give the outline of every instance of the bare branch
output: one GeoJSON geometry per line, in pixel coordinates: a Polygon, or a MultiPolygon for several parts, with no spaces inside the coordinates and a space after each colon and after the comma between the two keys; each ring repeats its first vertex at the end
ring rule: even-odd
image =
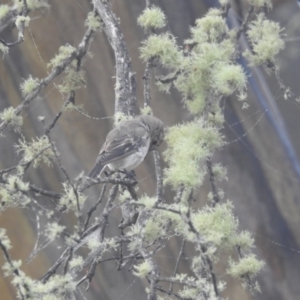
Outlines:
{"type": "Polygon", "coordinates": [[[209,182],[210,180],[213,196],[213,206],[214,206],[218,203],[220,203],[220,197],[219,197],[215,181],[214,171],[213,173],[211,158],[208,158],[206,162],[208,170],[209,178],[209,182]]]}
{"type": "MultiPolygon", "coordinates": [[[[81,42],[78,46],[77,49],[72,52],[69,57],[68,57],[46,77],[40,80],[39,83],[29,95],[27,95],[20,105],[15,108],[15,115],[19,115],[26,106],[37,97],[42,90],[43,89],[66,69],[71,63],[74,59],[82,57],[86,52],[88,48],[89,43],[94,32],[92,29],[88,29],[85,34],[81,42]]],[[[0,134],[4,130],[8,123],[7,121],[3,121],[0,125],[0,134]]]]}
{"type": "Polygon", "coordinates": [[[163,202],[163,175],[161,165],[160,156],[158,152],[159,151],[153,151],[153,155],[155,164],[156,175],[157,185],[156,193],[157,201],[158,203],[163,202]]]}
{"type": "Polygon", "coordinates": [[[133,116],[137,114],[138,110],[136,98],[136,86],[135,75],[132,70],[131,63],[124,37],[119,25],[119,22],[109,6],[109,1],[94,0],[93,2],[96,10],[104,23],[104,30],[111,45],[114,51],[116,64],[116,76],[115,99],[115,112],[119,112],[123,114],[133,116]]]}
{"type": "Polygon", "coordinates": [[[148,106],[150,106],[151,95],[150,94],[150,79],[151,71],[152,67],[153,59],[151,59],[147,61],[143,78],[144,82],[144,108],[148,106]]]}
{"type": "Polygon", "coordinates": [[[44,196],[53,198],[57,199],[61,198],[62,195],[58,193],[56,193],[52,191],[48,191],[35,186],[34,184],[29,184],[29,189],[38,194],[40,194],[44,196]]]}
{"type": "Polygon", "coordinates": [[[86,219],[84,223],[83,230],[84,231],[86,231],[89,221],[93,213],[97,208],[100,203],[102,202],[103,198],[104,195],[107,187],[107,184],[104,184],[104,185],[101,192],[97,202],[88,210],[86,219]]]}
{"type": "Polygon", "coordinates": [[[252,4],[249,8],[249,9],[245,17],[236,34],[236,38],[239,39],[241,35],[245,30],[247,25],[248,25],[249,22],[253,12],[254,12],[254,7],[252,4]]]}
{"type": "MultiPolygon", "coordinates": [[[[185,243],[186,242],[183,238],[180,250],[178,255],[177,258],[173,274],[173,278],[177,273],[178,269],[180,260],[182,255],[184,251],[185,243]]],[[[171,282],[170,287],[168,293],[169,294],[171,294],[173,290],[173,284],[175,283],[171,282]]]]}

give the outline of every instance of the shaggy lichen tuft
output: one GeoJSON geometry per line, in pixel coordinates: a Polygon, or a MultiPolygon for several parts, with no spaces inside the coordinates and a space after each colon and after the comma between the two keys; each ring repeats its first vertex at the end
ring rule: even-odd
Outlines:
{"type": "Polygon", "coordinates": [[[138,24],[144,28],[145,29],[152,29],[150,28],[156,29],[164,27],[166,23],[166,18],[164,14],[160,8],[155,6],[151,6],[153,7],[147,8],[145,9],[138,19],[138,24]]]}

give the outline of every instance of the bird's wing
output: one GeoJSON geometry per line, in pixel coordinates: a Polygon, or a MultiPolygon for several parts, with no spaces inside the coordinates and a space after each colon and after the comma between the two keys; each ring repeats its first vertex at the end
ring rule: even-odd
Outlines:
{"type": "Polygon", "coordinates": [[[120,140],[114,140],[114,142],[109,145],[105,149],[99,157],[99,161],[101,161],[101,164],[108,164],[120,159],[122,159],[134,153],[142,153],[140,152],[147,154],[150,142],[150,141],[149,137],[135,137],[129,136],[125,138],[124,137],[120,140]]]}
{"type": "Polygon", "coordinates": [[[104,145],[101,150],[94,166],[90,172],[87,177],[94,178],[100,174],[105,166],[106,165],[125,158],[133,154],[137,154],[137,157],[144,158],[148,152],[150,144],[150,138],[147,134],[147,136],[140,137],[126,136],[119,139],[115,139],[108,145],[104,145]]]}
{"type": "Polygon", "coordinates": [[[105,166],[106,165],[125,158],[135,153],[140,157],[145,157],[148,152],[150,145],[150,140],[151,138],[147,130],[142,126],[136,123],[130,123],[120,130],[120,128],[116,128],[109,133],[107,137],[105,142],[100,150],[98,157],[94,166],[88,175],[89,177],[93,178],[99,175],[105,166]]]}
{"type": "Polygon", "coordinates": [[[145,157],[149,149],[150,141],[150,137],[143,127],[137,126],[136,127],[128,129],[126,133],[124,132],[121,134],[114,134],[112,131],[112,136],[106,139],[105,143],[100,151],[98,158],[96,163],[100,163],[104,165],[111,163],[115,161],[126,157],[134,153],[138,153],[140,155],[143,153],[145,157]]]}

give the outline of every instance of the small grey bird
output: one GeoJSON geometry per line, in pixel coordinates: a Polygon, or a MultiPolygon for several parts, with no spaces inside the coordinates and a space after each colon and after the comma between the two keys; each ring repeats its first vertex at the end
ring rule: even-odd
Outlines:
{"type": "Polygon", "coordinates": [[[101,148],[95,164],[93,168],[87,176],[91,178],[95,178],[100,175],[105,166],[107,166],[113,170],[122,170],[131,171],[142,162],[149,151],[156,150],[162,142],[164,138],[164,123],[155,117],[148,115],[141,115],[137,117],[121,123],[109,132],[106,138],[105,142],[101,148]]]}

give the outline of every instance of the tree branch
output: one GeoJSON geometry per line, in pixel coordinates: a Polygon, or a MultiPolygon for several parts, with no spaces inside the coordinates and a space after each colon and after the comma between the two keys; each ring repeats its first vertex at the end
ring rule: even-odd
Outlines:
{"type": "Polygon", "coordinates": [[[131,63],[124,37],[119,25],[119,22],[109,6],[109,1],[95,0],[93,2],[96,10],[104,23],[104,30],[110,43],[115,55],[116,67],[116,76],[115,99],[115,112],[131,116],[137,115],[138,109],[136,98],[136,86],[135,75],[132,70],[131,63]]]}

